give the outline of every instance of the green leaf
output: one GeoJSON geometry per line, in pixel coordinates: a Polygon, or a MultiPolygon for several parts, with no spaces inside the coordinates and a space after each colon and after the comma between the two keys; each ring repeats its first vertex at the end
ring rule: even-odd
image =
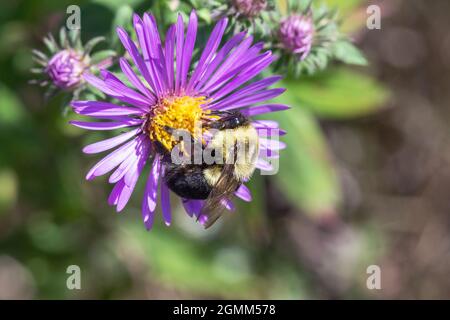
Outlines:
{"type": "Polygon", "coordinates": [[[22,103],[16,96],[13,91],[4,86],[0,82],[0,126],[6,124],[16,124],[20,122],[25,116],[24,108],[22,103]]]}
{"type": "Polygon", "coordinates": [[[388,90],[367,75],[342,68],[337,69],[332,69],[317,76],[308,78],[304,78],[300,80],[287,79],[283,82],[294,98],[297,104],[323,118],[343,119],[353,118],[367,115],[379,110],[383,107],[389,96],[388,90]]]}
{"type": "Polygon", "coordinates": [[[335,43],[334,48],[334,55],[336,59],[348,64],[359,65],[363,66],[368,64],[367,60],[362,53],[358,48],[348,41],[343,40],[335,43]]]}
{"type": "Polygon", "coordinates": [[[13,206],[17,200],[18,188],[18,180],[16,175],[13,170],[6,168],[2,168],[4,169],[0,169],[0,187],[1,185],[0,194],[0,217],[2,213],[6,213],[6,210],[13,206]]]}
{"type": "Polygon", "coordinates": [[[336,172],[330,157],[326,143],[320,128],[312,114],[305,110],[294,94],[295,86],[291,84],[286,86],[289,90],[276,101],[278,102],[288,104],[293,108],[285,112],[271,114],[271,118],[279,122],[281,128],[287,130],[287,134],[280,139],[287,143],[287,148],[281,152],[279,171],[275,178],[280,188],[290,202],[314,217],[318,217],[335,212],[341,197],[341,193],[336,172]]]}
{"type": "Polygon", "coordinates": [[[288,8],[288,1],[286,0],[276,0],[275,2],[278,9],[283,15],[287,14],[288,8]]]}
{"type": "Polygon", "coordinates": [[[50,33],[49,36],[44,38],[43,40],[48,49],[51,53],[56,53],[59,49],[57,44],[54,38],[50,33]]]}
{"type": "Polygon", "coordinates": [[[243,298],[247,296],[256,294],[255,284],[259,282],[249,271],[246,262],[248,258],[245,250],[236,250],[215,246],[208,242],[203,242],[178,234],[173,230],[169,232],[156,226],[150,232],[146,231],[143,224],[122,224],[118,238],[122,245],[139,250],[146,253],[148,268],[151,272],[150,279],[161,281],[182,290],[188,290],[196,294],[210,294],[219,295],[227,298],[238,297],[243,298]]]}
{"type": "Polygon", "coordinates": [[[101,36],[93,38],[90,40],[85,44],[84,51],[86,54],[90,54],[90,53],[96,45],[104,41],[105,41],[105,37],[101,36]]]}
{"type": "Polygon", "coordinates": [[[322,0],[329,8],[333,9],[337,9],[339,14],[339,18],[341,21],[339,28],[343,33],[348,34],[352,34],[365,27],[366,21],[365,9],[368,5],[368,0],[322,0]]]}
{"type": "Polygon", "coordinates": [[[367,2],[366,0],[322,0],[322,2],[326,4],[329,8],[337,8],[342,16],[345,16],[349,14],[359,6],[360,6],[367,2]]]}
{"type": "Polygon", "coordinates": [[[245,221],[245,228],[248,235],[250,237],[253,239],[259,239],[265,235],[267,231],[267,217],[264,213],[266,209],[265,208],[265,202],[266,198],[265,191],[265,183],[263,177],[259,175],[255,174],[252,178],[250,183],[247,185],[250,190],[252,197],[252,201],[248,202],[243,201],[239,200],[235,202],[237,204],[238,208],[237,212],[242,213],[242,220],[245,221]]]}
{"type": "Polygon", "coordinates": [[[114,57],[116,54],[117,53],[113,50],[104,50],[96,52],[92,55],[91,60],[92,64],[97,64],[108,58],[114,57]]]}
{"type": "Polygon", "coordinates": [[[81,39],[80,30],[76,29],[74,29],[68,31],[68,37],[70,41],[70,45],[74,48],[81,51],[83,48],[81,41],[81,39]]]}
{"type": "Polygon", "coordinates": [[[94,0],[93,3],[101,4],[109,8],[114,11],[118,9],[123,6],[129,6],[135,8],[141,4],[142,4],[144,0],[120,0],[122,1],[114,0],[94,0]]]}
{"type": "Polygon", "coordinates": [[[111,35],[112,43],[113,47],[120,47],[118,38],[116,33],[116,29],[117,27],[121,27],[128,31],[131,30],[132,23],[133,9],[130,5],[124,4],[117,9],[113,22],[111,25],[111,35]]]}
{"type": "Polygon", "coordinates": [[[209,9],[205,8],[203,8],[196,11],[198,16],[198,17],[205,21],[208,24],[210,24],[212,21],[211,15],[209,9]]]}
{"type": "Polygon", "coordinates": [[[64,229],[53,223],[47,220],[39,220],[34,217],[32,223],[29,222],[27,231],[35,247],[46,252],[53,253],[60,253],[66,250],[70,246],[65,235],[64,229]]]}
{"type": "Polygon", "coordinates": [[[61,48],[66,48],[68,47],[68,43],[67,34],[65,27],[62,27],[60,30],[59,36],[60,44],[61,48]]]}

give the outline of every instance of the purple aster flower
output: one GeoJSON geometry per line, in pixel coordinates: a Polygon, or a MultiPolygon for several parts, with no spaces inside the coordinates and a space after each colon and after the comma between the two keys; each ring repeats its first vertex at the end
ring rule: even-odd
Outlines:
{"type": "Polygon", "coordinates": [[[285,50],[298,56],[300,60],[304,60],[309,54],[313,45],[314,35],[314,25],[312,17],[306,15],[294,14],[281,21],[278,33],[281,45],[285,50]]]}
{"type": "Polygon", "coordinates": [[[93,48],[105,38],[97,37],[89,40],[84,47],[80,40],[78,30],[73,30],[66,32],[65,28],[61,28],[58,43],[51,34],[43,40],[49,50],[49,55],[38,50],[33,50],[33,58],[40,68],[32,68],[32,72],[41,76],[41,79],[32,80],[31,83],[38,84],[43,87],[48,86],[49,88],[48,95],[52,93],[57,89],[69,92],[73,92],[75,97],[78,97],[79,92],[83,89],[85,83],[82,75],[86,71],[92,71],[101,68],[106,68],[112,64],[112,57],[116,54],[109,50],[103,50],[91,55],[93,48]]]}
{"type": "Polygon", "coordinates": [[[286,8],[273,16],[276,23],[271,34],[276,52],[279,57],[273,67],[274,70],[284,72],[296,77],[302,74],[313,74],[326,68],[330,61],[336,60],[351,64],[361,65],[365,65],[366,61],[363,56],[346,35],[342,34],[339,29],[339,18],[336,10],[330,10],[325,4],[315,5],[314,1],[285,0],[286,8]]]}
{"type": "Polygon", "coordinates": [[[243,30],[248,30],[248,32],[260,37],[269,33],[270,33],[271,27],[268,23],[270,20],[271,13],[275,11],[275,6],[273,1],[269,0],[240,0],[218,1],[201,0],[197,5],[200,8],[206,8],[210,11],[212,20],[216,21],[227,17],[230,21],[230,25],[233,26],[234,33],[237,33],[243,30]]]}
{"type": "MultiPolygon", "coordinates": [[[[173,149],[175,142],[165,127],[185,130],[194,136],[195,123],[211,116],[212,111],[238,110],[247,117],[288,109],[285,105],[262,103],[281,94],[285,89],[268,89],[271,85],[280,80],[280,76],[272,76],[249,84],[249,82],[271,64],[274,58],[270,52],[262,52],[263,43],[252,44],[253,38],[243,33],[239,33],[220,46],[227,24],[227,19],[220,20],[213,29],[196,64],[192,60],[197,34],[197,15],[192,11],[188,22],[186,32],[182,16],[178,15],[178,21],[168,29],[164,43],[160,37],[155,19],[151,14],[144,14],[143,19],[135,14],[133,20],[137,43],[133,41],[123,28],[118,28],[117,33],[136,69],[124,58],[119,59],[121,71],[134,88],[130,87],[112,73],[102,70],[100,79],[88,73],[84,75],[86,81],[112,98],[116,99],[119,103],[95,101],[73,101],[72,105],[76,113],[108,121],[89,122],[83,121],[70,121],[74,126],[90,130],[130,129],[115,137],[86,146],[83,151],[89,154],[98,153],[117,148],[93,166],[86,176],[88,180],[110,173],[109,182],[115,184],[107,202],[119,211],[125,207],[145,166],[149,163],[150,167],[142,203],[142,213],[145,226],[150,229],[153,224],[159,193],[163,218],[167,225],[171,224],[170,191],[163,178],[166,167],[159,149],[161,145],[168,150],[173,149]]],[[[268,135],[284,134],[277,130],[278,125],[275,121],[259,120],[250,122],[260,135],[260,150],[270,157],[277,157],[277,151],[284,148],[284,143],[268,139],[268,135]]],[[[187,213],[198,217],[205,201],[186,198],[181,200],[187,213]]],[[[247,202],[251,200],[250,190],[242,184],[234,194],[247,202]]],[[[270,170],[270,163],[261,157],[256,161],[256,168],[270,170]]],[[[225,207],[232,209],[232,203],[228,201],[225,207]]]]}
{"type": "Polygon", "coordinates": [[[44,71],[47,73],[54,84],[61,89],[68,90],[79,85],[83,80],[82,75],[89,67],[89,58],[72,49],[65,49],[55,54],[49,61],[44,71]]]}
{"type": "Polygon", "coordinates": [[[232,4],[238,14],[248,17],[254,17],[258,16],[261,12],[267,8],[267,0],[231,0],[232,4]]]}

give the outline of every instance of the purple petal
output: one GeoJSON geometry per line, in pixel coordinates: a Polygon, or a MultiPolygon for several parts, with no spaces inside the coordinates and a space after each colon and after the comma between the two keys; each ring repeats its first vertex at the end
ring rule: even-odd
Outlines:
{"type": "Polygon", "coordinates": [[[124,176],[124,181],[127,186],[134,186],[136,183],[144,167],[149,155],[150,145],[150,141],[145,137],[135,148],[134,153],[138,160],[133,163],[128,169],[128,170],[124,176]]]}
{"type": "Polygon", "coordinates": [[[260,137],[266,137],[279,136],[283,136],[287,133],[285,130],[277,128],[258,127],[254,128],[257,130],[259,138],[260,137]]]}
{"type": "MultiPolygon", "coordinates": [[[[258,74],[258,67],[271,53],[267,53],[264,55],[259,56],[243,64],[239,64],[234,68],[230,68],[228,72],[226,73],[214,83],[209,86],[210,87],[203,89],[211,95],[212,95],[219,90],[223,89],[228,92],[238,88],[242,84],[246,82],[257,74],[258,74]]],[[[213,105],[215,109],[219,109],[219,104],[223,103],[223,101],[214,100],[215,102],[213,105]]],[[[228,99],[231,100],[236,100],[236,97],[228,99]]],[[[267,65],[270,64],[270,61],[265,64],[267,65]]]]}
{"type": "Polygon", "coordinates": [[[252,199],[251,193],[249,189],[244,185],[242,184],[235,193],[236,196],[243,200],[247,202],[250,202],[252,199]]]}
{"type": "Polygon", "coordinates": [[[167,226],[170,226],[171,222],[171,214],[170,197],[170,193],[169,189],[165,183],[161,183],[161,205],[163,217],[164,221],[167,226]]]}
{"type": "Polygon", "coordinates": [[[144,13],[144,24],[145,28],[146,36],[148,36],[147,41],[148,48],[150,52],[151,58],[159,60],[163,58],[159,49],[161,46],[161,40],[159,34],[159,33],[155,20],[154,16],[147,13],[144,13]]]}
{"type": "Polygon", "coordinates": [[[124,182],[128,185],[134,184],[133,183],[132,179],[136,178],[137,179],[145,163],[150,155],[151,147],[150,143],[146,137],[140,139],[140,143],[136,144],[135,150],[128,158],[123,161],[110,177],[109,180],[110,183],[114,183],[125,177],[124,182]],[[136,172],[140,172],[135,177],[131,177],[132,174],[136,174],[136,172]]]}
{"type": "MultiPolygon", "coordinates": [[[[128,35],[124,29],[120,27],[116,29],[118,36],[122,43],[125,48],[128,52],[132,58],[134,63],[144,78],[153,90],[154,92],[159,93],[158,89],[153,78],[150,74],[144,61],[140,55],[138,50],[134,42],[130,39],[128,35]]],[[[141,24],[135,24],[135,30],[139,37],[139,29],[143,34],[143,28],[141,24]]],[[[143,52],[146,52],[144,47],[142,48],[143,52]]]]}
{"type": "Polygon", "coordinates": [[[142,120],[135,120],[131,119],[127,121],[115,122],[92,122],[78,121],[72,120],[74,121],[69,121],[69,123],[80,128],[86,129],[89,130],[111,130],[138,125],[142,123],[142,120]]]}
{"type": "MultiPolygon", "coordinates": [[[[205,90],[211,93],[223,89],[227,93],[232,91],[256,76],[263,70],[269,66],[272,62],[274,58],[270,52],[267,52],[246,61],[247,62],[238,63],[236,67],[232,68],[208,88],[205,88],[205,90]]],[[[240,100],[235,95],[234,100],[240,100]]],[[[218,109],[217,105],[215,108],[218,109]]],[[[231,101],[233,98],[230,98],[231,101]]]]}
{"type": "Polygon", "coordinates": [[[151,100],[152,104],[156,103],[156,99],[154,93],[149,90],[142,82],[140,79],[134,72],[129,64],[126,59],[122,58],[121,57],[119,61],[122,72],[126,75],[129,80],[137,89],[151,100]]]}
{"type": "Polygon", "coordinates": [[[184,25],[182,16],[179,13],[178,18],[176,25],[176,68],[175,89],[176,93],[179,93],[180,89],[181,79],[181,74],[183,58],[182,56],[183,52],[184,44],[184,25]]]}
{"type": "Polygon", "coordinates": [[[154,213],[156,206],[157,193],[159,176],[160,176],[161,164],[159,156],[155,156],[149,176],[147,182],[145,190],[144,195],[142,206],[142,211],[144,223],[148,230],[153,225],[154,213]]]}
{"type": "Polygon", "coordinates": [[[96,68],[100,70],[101,69],[107,69],[111,67],[114,63],[113,57],[111,56],[101,61],[96,64],[95,65],[96,68]]]}
{"type": "Polygon", "coordinates": [[[86,176],[86,180],[91,180],[96,177],[104,174],[110,171],[117,166],[123,161],[131,154],[133,149],[139,141],[139,138],[136,138],[117,149],[113,152],[108,155],[101,160],[95,165],[93,166],[86,176]]]}
{"type": "Polygon", "coordinates": [[[151,211],[148,205],[146,200],[144,198],[144,201],[142,203],[142,211],[143,221],[145,226],[147,230],[150,230],[152,228],[154,221],[154,216],[155,216],[154,211],[155,210],[151,211]]]}
{"type": "Polygon", "coordinates": [[[195,86],[198,79],[203,73],[212,60],[219,46],[226,28],[228,21],[225,17],[217,23],[212,32],[208,40],[204,49],[203,50],[202,55],[197,66],[196,67],[194,72],[192,76],[189,81],[188,88],[188,92],[195,86]]]}
{"type": "MultiPolygon", "coordinates": [[[[249,117],[273,112],[281,111],[290,109],[290,107],[286,105],[278,104],[266,104],[268,105],[255,106],[242,109],[239,111],[244,115],[245,115],[249,117]]],[[[271,90],[275,90],[277,89],[273,89],[271,90]]]]}
{"type": "Polygon", "coordinates": [[[111,205],[117,205],[119,198],[120,195],[125,185],[125,183],[121,180],[114,186],[109,196],[108,200],[108,204],[111,205]]]}
{"type": "Polygon", "coordinates": [[[117,92],[115,97],[123,101],[139,107],[141,107],[145,110],[149,110],[149,105],[151,105],[156,101],[154,97],[147,97],[142,95],[134,90],[130,88],[114,75],[110,72],[105,70],[101,70],[101,73],[105,80],[106,85],[107,84],[117,92]]]}
{"type": "Polygon", "coordinates": [[[83,148],[83,152],[88,154],[92,154],[102,152],[108,150],[117,146],[128,140],[134,136],[137,135],[141,128],[137,128],[137,129],[127,132],[115,137],[97,142],[89,145],[83,148]]]}
{"type": "Polygon", "coordinates": [[[166,69],[164,56],[158,30],[154,16],[146,13],[144,15],[144,31],[146,47],[147,47],[150,58],[146,61],[149,68],[153,74],[157,83],[161,89],[161,92],[166,92],[168,88],[168,78],[165,69],[166,69]]]}
{"type": "Polygon", "coordinates": [[[117,94],[117,92],[111,88],[101,79],[95,76],[88,72],[85,72],[83,75],[84,80],[85,80],[93,86],[99,90],[103,92],[108,95],[113,96],[117,94]]]}
{"type": "Polygon", "coordinates": [[[236,208],[232,201],[228,199],[223,199],[221,202],[222,205],[229,211],[235,211],[236,209],[236,208]]]}
{"type": "Polygon", "coordinates": [[[118,212],[122,211],[124,207],[125,207],[131,196],[132,191],[131,188],[124,183],[122,184],[121,185],[121,192],[120,192],[116,201],[116,211],[118,212]]]}
{"type": "Polygon", "coordinates": [[[129,157],[124,160],[111,175],[108,180],[109,183],[116,183],[123,178],[128,171],[131,167],[133,165],[138,161],[138,157],[136,155],[132,153],[129,157]]]}
{"type": "Polygon", "coordinates": [[[122,191],[119,196],[116,208],[117,212],[121,212],[128,202],[134,189],[135,189],[136,184],[148,157],[148,143],[146,143],[145,139],[142,139],[143,149],[138,156],[138,161],[134,162],[137,163],[136,167],[131,167],[130,169],[121,181],[123,181],[125,185],[123,187],[122,191]],[[131,178],[128,178],[128,173],[131,173],[131,178]]]}
{"type": "Polygon", "coordinates": [[[118,212],[122,211],[128,202],[135,187],[135,184],[134,184],[130,186],[125,183],[117,201],[116,210],[118,212]]]}
{"type": "Polygon", "coordinates": [[[104,81],[88,73],[83,74],[84,79],[93,86],[106,94],[119,100],[130,104],[134,106],[142,108],[144,110],[148,110],[149,106],[152,105],[152,100],[139,94],[133,90],[129,88],[113,75],[105,70],[102,70],[102,74],[106,76],[104,81]]]}
{"type": "MultiPolygon", "coordinates": [[[[147,42],[145,29],[144,24],[140,17],[136,13],[133,18],[135,32],[140,46],[143,58],[139,63],[143,65],[139,68],[142,74],[146,74],[148,78],[145,78],[150,85],[157,96],[160,96],[162,92],[162,86],[159,78],[154,73],[154,68],[152,68],[152,58],[148,42],[147,42]]],[[[137,50],[137,54],[140,59],[140,57],[137,50]]]]}
{"type": "Polygon", "coordinates": [[[266,149],[281,150],[286,148],[286,144],[283,142],[276,139],[268,139],[260,138],[259,140],[259,144],[261,149],[266,149]]]}
{"type": "MultiPolygon", "coordinates": [[[[261,91],[260,92],[234,102],[229,107],[223,108],[221,109],[224,110],[229,110],[247,106],[258,103],[263,101],[270,100],[280,95],[284,92],[287,91],[283,88],[278,88],[274,89],[270,89],[261,91]]],[[[283,110],[287,109],[284,107],[281,108],[285,108],[281,110],[283,110]]],[[[264,109],[260,111],[262,112],[266,109],[264,109]]],[[[270,112],[274,112],[272,111],[267,111],[270,112]]],[[[274,110],[277,111],[279,110],[274,110]]]]}
{"type": "Polygon", "coordinates": [[[209,92],[210,89],[219,85],[220,80],[225,74],[229,73],[230,70],[233,66],[233,69],[240,66],[239,62],[236,66],[236,61],[242,57],[246,52],[249,48],[253,40],[253,36],[249,36],[242,41],[230,54],[225,61],[214,73],[214,74],[206,83],[201,89],[202,91],[209,92]]]}
{"type": "Polygon", "coordinates": [[[232,89],[239,87],[233,83],[236,82],[245,83],[246,80],[241,81],[244,76],[250,79],[254,77],[262,70],[272,63],[274,59],[270,51],[260,54],[259,53],[263,47],[261,44],[257,44],[244,52],[240,52],[240,56],[231,58],[232,62],[226,70],[217,71],[216,74],[220,73],[215,82],[210,84],[209,88],[204,88],[205,91],[212,93],[218,90],[228,82],[232,82],[230,85],[232,89]],[[235,76],[239,74],[241,76],[235,76]]]}
{"type": "Polygon", "coordinates": [[[168,76],[168,88],[170,92],[172,92],[174,87],[174,45],[175,27],[173,24],[169,29],[167,33],[165,44],[165,54],[166,64],[165,62],[166,68],[166,72],[168,76]]]}
{"type": "Polygon", "coordinates": [[[111,103],[100,101],[74,101],[70,104],[73,106],[75,112],[79,114],[94,117],[124,116],[131,115],[142,115],[145,113],[140,109],[116,105],[111,103]]]}
{"type": "Polygon", "coordinates": [[[206,224],[208,220],[208,216],[204,214],[201,214],[198,218],[198,220],[201,225],[205,225],[206,224]]]}
{"type": "Polygon", "coordinates": [[[187,214],[191,217],[194,215],[194,216],[198,216],[204,204],[204,201],[202,200],[182,199],[182,203],[184,207],[187,214]]]}
{"type": "MultiPolygon", "coordinates": [[[[241,98],[264,89],[279,81],[283,77],[279,76],[273,76],[255,82],[243,88],[238,90],[231,95],[226,98],[231,100],[237,97],[241,98]]],[[[250,79],[244,78],[240,82],[233,81],[228,84],[212,95],[216,102],[217,101],[226,95],[234,89],[250,79]]]]}
{"type": "Polygon", "coordinates": [[[190,15],[186,35],[183,52],[181,68],[181,82],[180,84],[181,88],[185,88],[187,81],[187,76],[189,69],[191,61],[193,51],[195,44],[197,32],[197,23],[198,25],[197,16],[194,9],[190,15]]]}
{"type": "Polygon", "coordinates": [[[241,32],[232,37],[229,41],[224,44],[212,61],[207,67],[204,73],[200,78],[198,83],[195,86],[196,91],[201,91],[201,89],[210,78],[213,73],[220,64],[225,58],[232,49],[245,37],[245,33],[241,32]]]}
{"type": "Polygon", "coordinates": [[[254,128],[270,128],[274,129],[279,128],[279,126],[278,122],[271,120],[255,120],[251,122],[251,123],[254,128]]]}
{"type": "Polygon", "coordinates": [[[257,168],[263,171],[272,171],[273,169],[272,165],[268,162],[265,160],[259,157],[256,163],[256,168],[257,168]]]}
{"type": "Polygon", "coordinates": [[[270,159],[279,158],[279,153],[277,151],[270,149],[261,149],[260,148],[258,157],[262,158],[266,158],[270,159]]]}

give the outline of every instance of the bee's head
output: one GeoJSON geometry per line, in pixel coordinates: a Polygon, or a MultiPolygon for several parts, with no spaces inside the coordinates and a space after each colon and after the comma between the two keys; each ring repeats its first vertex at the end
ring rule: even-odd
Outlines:
{"type": "Polygon", "coordinates": [[[229,112],[231,111],[223,111],[219,113],[220,117],[221,118],[217,121],[211,127],[222,130],[223,129],[234,129],[238,127],[242,126],[248,123],[248,119],[241,113],[237,111],[229,112]]]}
{"type": "Polygon", "coordinates": [[[229,121],[230,129],[231,129],[244,125],[248,122],[248,119],[243,115],[239,112],[235,112],[230,118],[228,121],[229,121]]]}

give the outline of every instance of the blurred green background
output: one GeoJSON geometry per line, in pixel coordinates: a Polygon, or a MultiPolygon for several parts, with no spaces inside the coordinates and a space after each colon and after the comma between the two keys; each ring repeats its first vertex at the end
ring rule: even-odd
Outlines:
{"type": "Polygon", "coordinates": [[[143,186],[142,180],[125,211],[118,215],[106,202],[110,187],[104,179],[86,183],[83,176],[98,157],[83,156],[81,148],[88,143],[108,137],[108,133],[88,133],[67,125],[71,115],[61,116],[65,100],[61,94],[46,104],[41,88],[29,85],[32,48],[43,49],[41,38],[49,32],[55,33],[64,22],[67,5],[78,4],[82,7],[82,34],[84,39],[106,34],[116,44],[111,31],[132,8],[138,12],[167,5],[166,1],[125,0],[59,1],[16,0],[0,3],[0,298],[136,298],[140,299],[201,298],[325,299],[330,298],[448,298],[450,294],[450,240],[449,236],[450,152],[448,137],[450,117],[448,78],[450,71],[449,2],[445,0],[426,1],[414,0],[365,1],[330,0],[326,2],[339,8],[343,22],[343,30],[351,35],[370,61],[368,68],[334,65],[321,74],[296,80],[286,79],[283,84],[288,90],[281,100],[292,105],[292,110],[275,115],[289,134],[282,139],[290,146],[282,152],[279,175],[264,177],[257,175],[250,186],[255,198],[250,204],[239,203],[237,212],[228,215],[207,231],[188,217],[174,200],[174,222],[170,228],[165,227],[159,214],[152,232],[146,231],[141,220],[140,205],[143,186]],[[365,28],[366,9],[369,4],[380,4],[383,14],[382,29],[370,31],[365,28]],[[82,290],[68,290],[66,267],[77,264],[81,269],[82,290]],[[368,265],[380,265],[382,290],[369,290],[366,285],[368,265]]]}

